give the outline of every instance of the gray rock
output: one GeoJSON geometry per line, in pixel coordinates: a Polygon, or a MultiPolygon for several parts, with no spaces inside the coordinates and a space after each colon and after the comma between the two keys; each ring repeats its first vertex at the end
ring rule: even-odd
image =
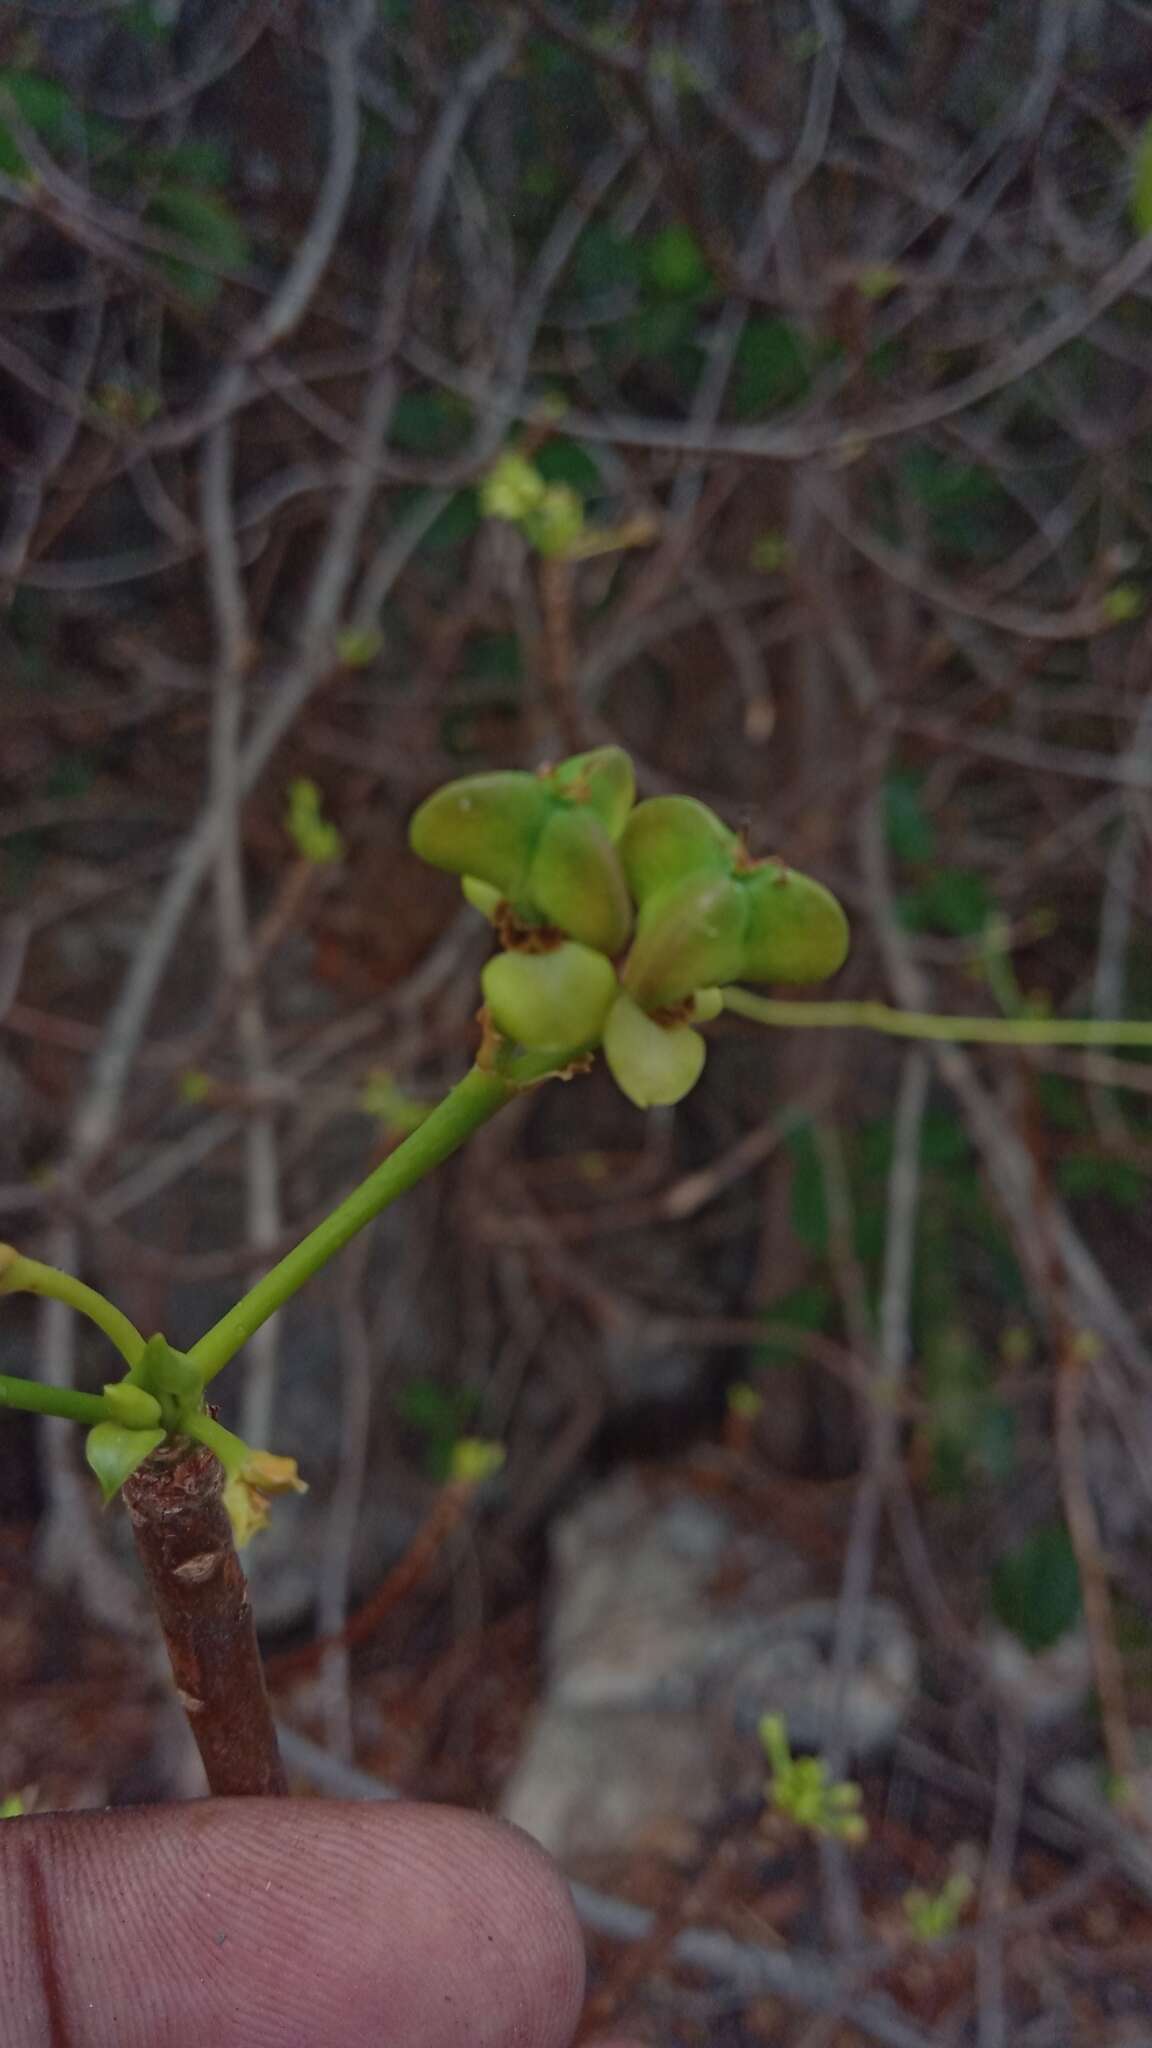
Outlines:
{"type": "Polygon", "coordinates": [[[742,1537],[723,1511],[686,1493],[662,1499],[626,1472],[595,1491],[556,1528],[553,1539],[553,1610],[548,1642],[549,1683],[527,1745],[504,1795],[503,1812],[559,1856],[610,1852],[658,1839],[665,1848],[676,1845],[720,1807],[722,1759],[705,1701],[710,1685],[734,1657],[751,1647],[774,1606],[810,1589],[808,1568],[798,1554],[767,1532],[742,1537]],[[722,1597],[712,1585],[722,1561],[738,1592],[722,1597]]]}
{"type": "Polygon", "coordinates": [[[795,1551],[768,1532],[740,1538],[725,1512],[686,1493],[660,1502],[631,1473],[624,1473],[599,1489],[559,1525],[553,1537],[553,1617],[549,1633],[550,1704],[570,1709],[659,1707],[671,1711],[699,1704],[706,1681],[762,1631],[765,1615],[810,1589],[808,1567],[795,1551]],[[709,1589],[723,1558],[741,1589],[735,1596],[719,1597],[709,1589]]]}
{"type": "Polygon", "coordinates": [[[1109,1796],[1108,1773],[1104,1759],[1065,1759],[1042,1780],[1041,1790],[1054,1806],[1084,1827],[1093,1838],[1107,1845],[1126,1874],[1147,1898],[1152,1898],[1152,1737],[1147,1729],[1133,1730],[1133,1744],[1136,1766],[1126,1786],[1128,1805],[1119,1807],[1109,1796]]]}
{"type": "Polygon", "coordinates": [[[1091,1650],[1085,1629],[1076,1626],[1045,1651],[1032,1653],[1010,1631],[994,1625],[987,1630],[983,1641],[992,1688],[1024,1725],[1036,1731],[1050,1729],[1078,1714],[1087,1704],[1094,1678],[1091,1650]]]}
{"type": "Polygon", "coordinates": [[[676,1849],[689,1846],[695,1829],[716,1810],[721,1796],[716,1761],[705,1724],[696,1713],[606,1709],[574,1710],[546,1706],[538,1715],[517,1770],[506,1789],[502,1809],[505,1817],[562,1858],[648,1846],[676,1849]]]}
{"type": "Polygon", "coordinates": [[[891,1746],[911,1712],[919,1686],[919,1657],[916,1642],[898,1607],[880,1599],[867,1602],[859,1657],[847,1678],[842,1701],[837,1701],[832,1663],[838,1610],[833,1600],[805,1601],[770,1618],[752,1649],[734,1660],[715,1690],[716,1721],[727,1738],[738,1791],[746,1794],[764,1767],[756,1730],[762,1717],[770,1712],[783,1716],[792,1748],[817,1752],[840,1742],[854,1762],[875,1756],[891,1746]]]}

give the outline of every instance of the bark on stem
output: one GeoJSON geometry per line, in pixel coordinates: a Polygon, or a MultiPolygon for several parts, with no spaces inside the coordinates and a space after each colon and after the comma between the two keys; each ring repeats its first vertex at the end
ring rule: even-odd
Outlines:
{"type": "Polygon", "coordinates": [[[234,1546],[231,1525],[222,1500],[225,1472],[207,1448],[184,1441],[160,1447],[126,1483],[123,1489],[139,1553],[161,1624],[175,1683],[202,1758],[211,1792],[219,1796],[284,1795],[288,1790],[266,1689],[247,1586],[234,1546]]]}

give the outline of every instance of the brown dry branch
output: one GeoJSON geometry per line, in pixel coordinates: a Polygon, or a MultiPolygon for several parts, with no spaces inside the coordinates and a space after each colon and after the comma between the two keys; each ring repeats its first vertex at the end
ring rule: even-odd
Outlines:
{"type": "Polygon", "coordinates": [[[308,1674],[322,1665],[328,1653],[335,1649],[347,1650],[369,1639],[389,1614],[402,1603],[423,1579],[450,1536],[458,1526],[474,1496],[474,1486],[461,1482],[450,1482],[443,1487],[405,1553],[392,1568],[370,1597],[354,1612],[339,1634],[323,1637],[296,1650],[282,1652],[268,1660],[268,1676],[273,1684],[308,1674]]]}
{"type": "Polygon", "coordinates": [[[136,1543],[162,1628],[177,1691],[199,1749],[211,1793],[218,1796],[285,1795],[288,1789],[268,1699],[250,1600],[223,1500],[224,1470],[207,1448],[181,1441],[157,1450],[123,1486],[136,1543]]]}

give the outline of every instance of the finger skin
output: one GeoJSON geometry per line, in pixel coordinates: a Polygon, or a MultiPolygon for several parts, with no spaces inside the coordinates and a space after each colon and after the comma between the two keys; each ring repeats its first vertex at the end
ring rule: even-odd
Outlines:
{"type": "Polygon", "coordinates": [[[566,1888],[551,1862],[525,1836],[496,1822],[446,1809],[317,1801],[233,1800],[0,1823],[0,2034],[6,2048],[390,2048],[564,2048],[575,2028],[583,1991],[583,1949],[566,1888]]]}

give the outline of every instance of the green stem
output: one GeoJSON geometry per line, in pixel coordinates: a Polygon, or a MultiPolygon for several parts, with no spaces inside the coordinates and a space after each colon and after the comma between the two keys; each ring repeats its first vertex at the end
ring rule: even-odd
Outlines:
{"type": "Polygon", "coordinates": [[[144,1349],[144,1339],[128,1318],[99,1292],[68,1273],[17,1253],[8,1246],[0,1247],[0,1293],[27,1292],[63,1302],[95,1323],[111,1341],[130,1368],[136,1365],[144,1349]]]}
{"type": "Polygon", "coordinates": [[[247,1443],[206,1414],[200,1413],[184,1419],[182,1426],[183,1432],[212,1451],[229,1475],[238,1472],[249,1456],[251,1448],[247,1443]]]}
{"type": "Polygon", "coordinates": [[[1002,1018],[934,1015],[896,1009],[879,1002],[809,1002],[768,999],[734,987],[723,990],[725,1009],[759,1023],[779,1027],[864,1029],[908,1039],[958,1043],[1051,1046],[1125,1046],[1152,1049],[1152,1021],[1069,1020],[1028,1017],[1002,1018]]]}
{"type": "Polygon", "coordinates": [[[287,1301],[361,1229],[387,1205],[418,1182],[455,1151],[513,1095],[528,1075],[507,1076],[474,1067],[366,1180],[268,1273],[191,1348],[188,1356],[209,1382],[263,1323],[287,1301]]]}
{"type": "Polygon", "coordinates": [[[25,1412],[56,1416],[90,1425],[110,1420],[109,1408],[102,1398],[47,1384],[6,1375],[0,1375],[0,1405],[25,1412]]]}

